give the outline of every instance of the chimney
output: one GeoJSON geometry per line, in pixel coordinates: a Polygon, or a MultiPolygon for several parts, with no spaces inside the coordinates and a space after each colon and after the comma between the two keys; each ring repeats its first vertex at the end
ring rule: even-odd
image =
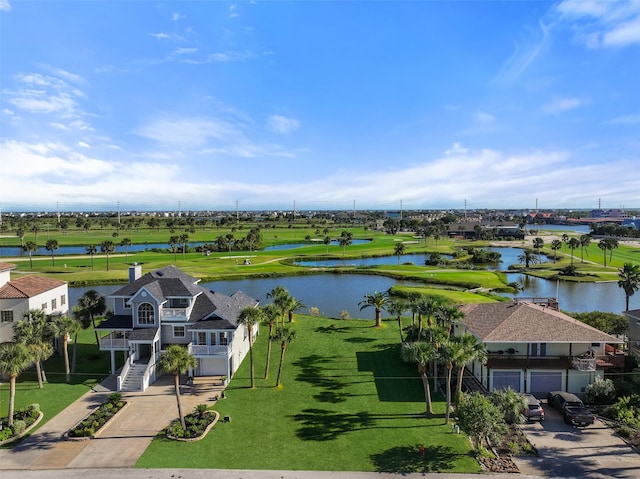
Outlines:
{"type": "Polygon", "coordinates": [[[129,268],[129,283],[131,283],[135,281],[141,277],[142,273],[142,267],[136,262],[134,263],[129,268]]]}

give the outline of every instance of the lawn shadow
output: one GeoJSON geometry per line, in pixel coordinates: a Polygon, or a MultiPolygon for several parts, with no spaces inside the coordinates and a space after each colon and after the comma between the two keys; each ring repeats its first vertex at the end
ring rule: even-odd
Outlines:
{"type": "Polygon", "coordinates": [[[369,412],[360,412],[355,414],[337,413],[334,411],[313,408],[304,410],[299,414],[294,415],[293,418],[303,424],[295,434],[302,440],[319,441],[325,441],[332,440],[345,433],[360,429],[372,427],[375,423],[369,412]]]}
{"type": "Polygon", "coordinates": [[[380,401],[407,402],[417,402],[424,401],[424,395],[421,378],[416,374],[415,369],[410,367],[401,361],[396,347],[391,347],[387,346],[376,351],[362,351],[356,352],[358,371],[371,371],[373,375],[377,393],[380,401]]]}
{"type": "Polygon", "coordinates": [[[351,337],[344,340],[347,342],[354,343],[367,343],[376,341],[376,339],[372,338],[355,337],[351,337]]]}
{"type": "Polygon", "coordinates": [[[326,366],[334,362],[335,358],[329,358],[318,355],[310,355],[301,358],[292,364],[300,369],[295,381],[301,381],[309,383],[317,387],[323,388],[329,391],[336,391],[344,388],[348,385],[346,382],[336,379],[336,376],[326,374],[326,366]]]}
{"type": "Polygon", "coordinates": [[[370,456],[376,472],[383,472],[404,474],[415,473],[422,473],[443,472],[452,469],[459,454],[454,453],[451,448],[444,446],[425,446],[423,455],[419,450],[419,446],[398,446],[370,456]]]}

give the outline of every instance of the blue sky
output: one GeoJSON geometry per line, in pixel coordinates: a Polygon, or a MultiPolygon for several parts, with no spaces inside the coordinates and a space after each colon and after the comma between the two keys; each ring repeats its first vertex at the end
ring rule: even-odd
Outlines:
{"type": "Polygon", "coordinates": [[[210,209],[325,209],[464,208],[547,208],[640,208],[640,1],[632,1],[258,1],[40,1],[0,0],[0,204],[2,210],[107,208],[210,209]]]}

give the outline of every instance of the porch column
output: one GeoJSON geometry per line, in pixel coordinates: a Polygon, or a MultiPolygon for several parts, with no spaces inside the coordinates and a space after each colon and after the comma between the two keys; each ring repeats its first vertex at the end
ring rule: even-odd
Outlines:
{"type": "Polygon", "coordinates": [[[115,374],[116,372],[116,367],[115,350],[111,349],[110,351],[111,369],[111,374],[115,374]]]}

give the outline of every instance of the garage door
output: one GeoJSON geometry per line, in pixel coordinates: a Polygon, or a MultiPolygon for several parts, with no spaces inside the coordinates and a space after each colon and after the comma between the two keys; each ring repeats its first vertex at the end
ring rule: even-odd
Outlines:
{"type": "Polygon", "coordinates": [[[550,391],[563,390],[562,383],[562,372],[558,371],[551,372],[547,371],[530,371],[530,381],[529,390],[531,393],[540,397],[544,395],[550,391]]]}
{"type": "Polygon", "coordinates": [[[208,358],[204,359],[199,359],[199,367],[197,373],[200,376],[221,376],[227,374],[226,363],[223,358],[208,358]]]}
{"type": "Polygon", "coordinates": [[[521,388],[521,371],[492,371],[492,390],[501,389],[505,389],[509,387],[514,390],[520,392],[521,388]]]}

